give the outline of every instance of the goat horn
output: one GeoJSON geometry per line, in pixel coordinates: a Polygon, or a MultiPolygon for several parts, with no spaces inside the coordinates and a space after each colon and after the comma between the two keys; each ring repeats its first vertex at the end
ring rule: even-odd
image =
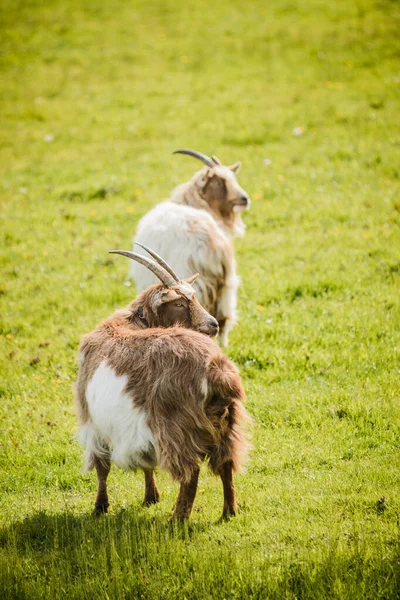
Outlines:
{"type": "Polygon", "coordinates": [[[113,250],[108,253],[124,255],[129,258],[138,262],[146,267],[156,275],[164,285],[168,287],[172,287],[176,285],[176,282],[171,275],[171,274],[158,264],[144,256],[132,252],[120,250],[113,250]]]}
{"type": "Polygon", "coordinates": [[[160,257],[157,253],[146,246],[136,241],[134,243],[142,248],[160,265],[175,279],[176,283],[180,283],[180,279],[170,266],[160,257]]]}
{"type": "Polygon", "coordinates": [[[194,283],[194,281],[196,281],[199,276],[199,273],[197,273],[189,277],[185,278],[185,280],[184,281],[190,284],[194,283]]]}
{"type": "Polygon", "coordinates": [[[185,154],[191,156],[200,160],[204,163],[209,167],[212,168],[215,166],[215,162],[213,162],[210,158],[203,154],[199,152],[193,150],[187,149],[179,149],[175,151],[174,150],[173,154],[182,153],[180,154],[185,154]]]}
{"type": "Polygon", "coordinates": [[[221,165],[222,164],[220,160],[217,156],[213,155],[212,154],[212,158],[211,156],[213,162],[217,165],[221,165]]]}

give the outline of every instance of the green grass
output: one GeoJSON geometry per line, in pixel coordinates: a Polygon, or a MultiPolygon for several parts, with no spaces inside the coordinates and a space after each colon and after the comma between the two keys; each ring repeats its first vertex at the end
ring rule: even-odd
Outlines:
{"type": "Polygon", "coordinates": [[[400,236],[400,4],[389,0],[324,1],[273,0],[269,2],[148,0],[95,2],[51,0],[1,1],[0,171],[1,226],[0,339],[0,490],[0,594],[2,598],[50,599],[135,598],[201,599],[284,598],[397,598],[400,590],[399,328],[400,236]],[[124,260],[107,256],[107,249],[129,246],[139,217],[197,169],[195,161],[171,153],[182,146],[217,155],[227,163],[243,160],[240,182],[253,199],[245,238],[235,243],[241,281],[239,323],[232,332],[228,353],[241,370],[254,423],[254,447],[246,474],[236,477],[240,514],[227,524],[217,524],[222,508],[222,486],[204,468],[191,522],[180,529],[167,524],[178,490],[167,474],[159,473],[162,503],[142,510],[143,476],[113,469],[110,478],[111,513],[98,521],[90,517],[96,486],[94,474],[82,474],[82,453],[77,443],[72,387],[76,374],[76,354],[80,336],[135,295],[125,283],[128,267],[124,260]]]}

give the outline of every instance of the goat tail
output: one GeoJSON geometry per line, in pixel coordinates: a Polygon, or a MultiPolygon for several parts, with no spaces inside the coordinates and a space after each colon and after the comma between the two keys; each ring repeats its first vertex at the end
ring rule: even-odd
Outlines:
{"type": "Polygon", "coordinates": [[[224,354],[216,354],[211,359],[207,368],[207,377],[209,385],[216,394],[228,397],[234,397],[243,402],[246,400],[245,393],[243,389],[238,371],[231,361],[224,354]]]}
{"type": "Polygon", "coordinates": [[[210,455],[209,465],[214,474],[220,474],[222,468],[227,462],[231,463],[234,471],[241,471],[250,449],[249,430],[251,419],[243,404],[246,398],[239,374],[236,368],[230,360],[222,354],[217,354],[212,357],[208,365],[207,374],[209,397],[205,410],[208,418],[219,433],[219,442],[214,447],[210,455]]]}

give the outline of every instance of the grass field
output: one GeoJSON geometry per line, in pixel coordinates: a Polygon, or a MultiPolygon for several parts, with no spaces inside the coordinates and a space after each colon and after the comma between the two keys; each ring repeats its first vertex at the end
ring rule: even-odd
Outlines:
{"type": "Polygon", "coordinates": [[[1,0],[0,169],[1,173],[0,394],[1,439],[0,598],[28,599],[142,599],[399,598],[400,591],[399,324],[400,232],[400,3],[387,0],[309,0],[231,1],[113,0],[98,3],[75,0],[1,0]],[[236,477],[240,515],[226,524],[217,523],[223,506],[221,484],[204,469],[191,521],[182,528],[167,525],[178,489],[167,474],[158,474],[163,502],[149,509],[142,509],[143,476],[113,469],[110,478],[111,513],[97,521],[90,516],[96,487],[94,474],[82,474],[82,452],[77,443],[72,386],[77,372],[77,347],[81,335],[135,295],[127,281],[127,261],[107,254],[114,247],[129,248],[139,217],[199,168],[195,160],[171,154],[178,147],[192,147],[230,163],[243,160],[239,181],[253,199],[245,238],[235,243],[241,282],[238,320],[227,352],[240,368],[254,421],[253,450],[247,473],[236,477]]]}

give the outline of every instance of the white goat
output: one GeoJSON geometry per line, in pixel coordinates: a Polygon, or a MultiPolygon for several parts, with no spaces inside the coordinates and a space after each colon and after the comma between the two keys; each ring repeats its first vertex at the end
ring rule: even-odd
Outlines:
{"type": "MultiPolygon", "coordinates": [[[[239,214],[250,207],[249,195],[239,186],[235,175],[241,166],[240,162],[224,167],[216,156],[210,158],[196,151],[182,149],[175,152],[190,155],[204,162],[208,166],[196,173],[192,179],[174,189],[169,199],[159,204],[142,218],[138,226],[136,241],[149,245],[165,258],[184,278],[197,271],[200,275],[195,285],[197,296],[202,305],[218,320],[220,329],[220,340],[226,347],[228,340],[228,334],[236,319],[237,291],[239,280],[236,273],[236,265],[232,242],[233,237],[243,235],[245,227],[239,214]]],[[[130,273],[136,284],[138,291],[145,289],[154,282],[154,277],[140,265],[132,264],[130,273]]]]}

